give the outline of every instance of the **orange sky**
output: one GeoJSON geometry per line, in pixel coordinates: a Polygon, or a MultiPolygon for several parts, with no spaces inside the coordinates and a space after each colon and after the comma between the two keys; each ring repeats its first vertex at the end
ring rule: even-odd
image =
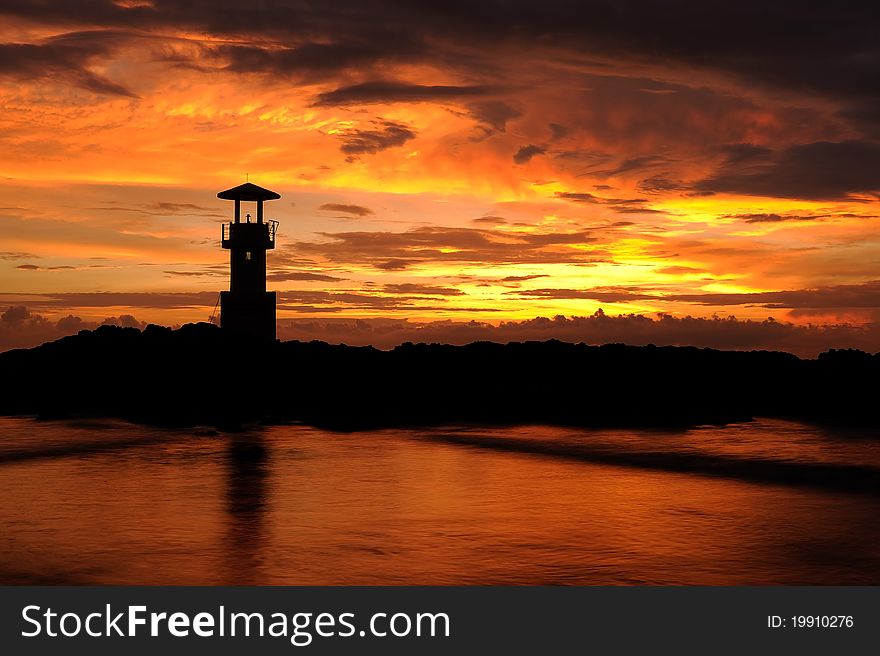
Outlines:
{"type": "MultiPolygon", "coordinates": [[[[246,179],[283,195],[267,207],[267,217],[280,220],[279,248],[269,255],[270,288],[279,291],[279,318],[354,317],[498,322],[543,316],[642,313],[865,324],[880,318],[880,238],[877,227],[880,158],[878,116],[865,113],[874,93],[858,75],[836,75],[829,51],[858,67],[835,43],[786,44],[786,15],[769,12],[766,40],[735,33],[752,14],[732,15],[730,29],[700,40],[671,19],[648,34],[627,15],[602,19],[603,32],[551,2],[545,16],[468,16],[467,4],[431,16],[389,1],[366,12],[356,3],[261,5],[251,9],[227,3],[95,2],[54,10],[22,1],[0,11],[0,306],[23,305],[53,321],[70,313],[91,321],[122,314],[165,324],[207,319],[226,280],[228,254],[219,247],[220,224],[233,209],[215,194],[246,179]]],[[[857,47],[876,48],[860,38],[858,16],[831,16],[850,27],[857,47]]],[[[695,16],[692,31],[712,17],[695,16]]],[[[632,12],[648,25],[652,16],[632,12]]]]}

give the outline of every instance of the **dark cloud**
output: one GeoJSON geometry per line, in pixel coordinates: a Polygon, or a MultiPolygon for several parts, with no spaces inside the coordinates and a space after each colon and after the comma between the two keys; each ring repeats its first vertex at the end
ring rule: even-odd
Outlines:
{"type": "Polygon", "coordinates": [[[472,223],[479,225],[503,225],[509,223],[506,219],[496,216],[485,216],[483,217],[479,217],[472,220],[472,223]]]}
{"type": "Polygon", "coordinates": [[[753,163],[759,160],[765,160],[772,155],[773,151],[769,148],[749,143],[738,143],[734,144],[724,144],[717,147],[718,152],[722,153],[725,157],[725,165],[731,167],[749,163],[753,163]]]}
{"type": "Polygon", "coordinates": [[[686,266],[670,266],[657,269],[657,272],[662,274],[669,275],[694,274],[707,273],[705,270],[686,266]]]}
{"type": "Polygon", "coordinates": [[[647,199],[640,198],[624,199],[610,198],[600,197],[587,192],[557,192],[555,197],[574,202],[591,204],[612,205],[627,205],[638,204],[647,202],[647,199]]]}
{"type": "Polygon", "coordinates": [[[425,290],[430,288],[415,284],[413,293],[387,291],[383,290],[383,294],[345,290],[335,291],[313,290],[294,290],[278,292],[278,309],[299,312],[333,312],[341,310],[380,310],[387,313],[398,311],[408,312],[412,311],[473,312],[498,312],[499,308],[467,307],[450,306],[445,296],[457,296],[462,294],[447,293],[443,294],[428,294],[425,290]]]}
{"type": "Polygon", "coordinates": [[[623,174],[652,167],[669,162],[666,157],[658,155],[646,155],[625,159],[615,167],[608,169],[589,171],[586,174],[599,177],[608,177],[617,176],[623,174]]]}
{"type": "Polygon", "coordinates": [[[592,250],[583,247],[597,240],[586,232],[545,232],[513,233],[480,228],[463,228],[436,226],[422,226],[402,232],[348,232],[318,233],[329,241],[298,241],[290,247],[303,256],[317,256],[338,264],[368,265],[387,270],[398,270],[420,262],[469,262],[503,264],[508,263],[555,263],[564,262],[591,263],[605,258],[606,254],[599,246],[592,250]]]}
{"type": "MultiPolygon", "coordinates": [[[[227,62],[227,70],[240,73],[261,73],[281,77],[289,77],[311,82],[330,78],[342,71],[351,69],[364,70],[386,62],[421,59],[425,52],[425,47],[420,41],[408,35],[394,34],[392,39],[385,38],[377,31],[370,35],[344,34],[348,40],[327,42],[306,42],[294,47],[287,47],[251,45],[220,45],[211,50],[213,55],[227,62]]],[[[352,97],[347,99],[345,90],[341,89],[318,96],[316,104],[325,105],[347,104],[351,102],[370,102],[356,98],[358,92],[350,86],[352,97]]],[[[382,82],[354,86],[378,85],[382,82]]]]}
{"type": "Polygon", "coordinates": [[[592,287],[594,288],[580,290],[576,289],[558,289],[552,288],[521,290],[507,293],[525,298],[568,299],[586,299],[608,303],[623,303],[636,300],[662,300],[662,296],[640,287],[592,287]]]}
{"type": "Polygon", "coordinates": [[[747,223],[770,223],[790,221],[810,221],[831,216],[827,214],[809,215],[801,215],[769,213],[751,213],[749,214],[742,214],[724,215],[725,218],[731,218],[743,221],[747,223]]]}
{"type": "Polygon", "coordinates": [[[4,300],[16,298],[21,305],[41,309],[59,309],[87,307],[122,307],[179,309],[208,307],[213,308],[217,300],[218,292],[203,292],[160,293],[144,292],[76,292],[29,294],[3,294],[4,300]]]}
{"type": "Polygon", "coordinates": [[[556,123],[550,123],[548,127],[550,128],[551,132],[551,139],[555,141],[563,138],[570,134],[570,129],[563,125],[556,123]]]}
{"type": "Polygon", "coordinates": [[[151,216],[198,216],[214,218],[226,218],[225,214],[218,213],[216,208],[209,207],[188,203],[159,202],[135,206],[127,206],[108,201],[107,205],[82,208],[91,211],[136,213],[151,216]]]}
{"type": "Polygon", "coordinates": [[[318,209],[326,211],[339,212],[356,216],[362,217],[374,214],[373,210],[364,206],[353,204],[326,203],[321,205],[318,209]]]}
{"type": "Polygon", "coordinates": [[[31,253],[26,252],[8,251],[2,251],[0,254],[0,260],[6,260],[11,261],[25,259],[39,259],[39,256],[31,253]]]}
{"type": "Polygon", "coordinates": [[[367,82],[338,88],[332,91],[322,93],[317,96],[313,104],[317,106],[330,106],[356,104],[439,101],[456,101],[470,98],[497,94],[500,90],[496,87],[479,85],[471,86],[446,86],[438,85],[430,86],[383,80],[367,82]]]}
{"type": "Polygon", "coordinates": [[[40,271],[50,271],[71,270],[77,268],[70,265],[65,265],[51,266],[45,267],[32,264],[24,264],[16,266],[16,268],[21,270],[40,271]]]}
{"type": "Polygon", "coordinates": [[[673,180],[662,176],[653,176],[642,180],[637,183],[638,190],[644,193],[653,194],[657,194],[675,191],[684,191],[690,188],[680,181],[673,180]]]}
{"type": "Polygon", "coordinates": [[[647,199],[639,198],[623,199],[602,197],[586,192],[557,192],[555,197],[565,200],[576,203],[607,206],[615,212],[625,214],[648,213],[663,213],[645,206],[647,199]]]}
{"type": "Polygon", "coordinates": [[[166,270],[163,273],[170,276],[187,277],[216,276],[220,276],[224,273],[206,270],[200,271],[188,271],[166,270]]]}
{"type": "Polygon", "coordinates": [[[823,141],[789,147],[769,157],[760,157],[758,163],[751,160],[727,161],[714,175],[695,184],[696,190],[812,200],[845,200],[855,194],[880,193],[880,144],[856,141],[831,142],[823,141]]]}
{"type": "MultiPolygon", "coordinates": [[[[664,293],[660,290],[642,286],[597,287],[582,289],[543,289],[519,290],[507,293],[526,298],[585,299],[601,302],[618,303],[640,300],[684,302],[707,306],[759,306],[771,309],[880,309],[880,280],[861,284],[842,285],[796,290],[738,293],[664,293]]],[[[660,272],[685,273],[699,271],[688,267],[668,267],[660,272]]]]}
{"type": "Polygon", "coordinates": [[[171,214],[189,214],[195,212],[214,212],[216,208],[207,207],[191,203],[158,202],[144,206],[148,209],[171,214]]]}
{"type": "Polygon", "coordinates": [[[631,315],[610,316],[600,310],[591,316],[539,318],[522,321],[505,321],[497,325],[473,321],[462,322],[452,321],[417,322],[398,319],[289,319],[278,321],[278,334],[280,339],[318,340],[355,345],[370,345],[387,350],[404,342],[465,344],[477,341],[501,342],[555,339],[593,344],[622,343],[637,345],[685,345],[736,350],[768,349],[789,351],[802,356],[812,357],[829,348],[858,348],[871,352],[880,351],[880,324],[861,326],[844,324],[819,326],[791,324],[770,319],[762,321],[738,320],[733,317],[713,318],[631,315]]]}
{"type": "Polygon", "coordinates": [[[69,315],[56,320],[51,320],[33,312],[26,306],[21,305],[9,307],[0,314],[0,352],[15,348],[28,348],[72,334],[82,330],[96,328],[100,325],[116,325],[127,327],[143,328],[146,324],[129,315],[105,318],[100,321],[89,321],[73,315],[69,315]]]}
{"type": "Polygon", "coordinates": [[[605,200],[602,198],[587,192],[557,192],[556,197],[566,200],[579,203],[596,204],[604,204],[605,200]]]}
{"type": "Polygon", "coordinates": [[[272,282],[293,281],[309,281],[332,282],[338,282],[346,280],[345,278],[335,277],[327,275],[308,272],[285,272],[275,272],[267,274],[267,280],[272,282]]]}
{"type": "Polygon", "coordinates": [[[357,155],[368,154],[374,154],[386,149],[399,146],[416,137],[416,133],[409,127],[403,124],[387,120],[381,119],[373,122],[376,128],[371,130],[356,129],[347,131],[337,136],[342,139],[341,151],[349,156],[349,160],[355,159],[357,155]]]}
{"type": "Polygon", "coordinates": [[[372,265],[379,269],[389,271],[394,271],[403,270],[415,264],[418,264],[421,260],[402,259],[398,258],[394,258],[381,262],[375,263],[372,265]]]}
{"type": "Polygon", "coordinates": [[[37,79],[49,80],[73,85],[97,94],[136,97],[133,92],[121,85],[93,71],[89,67],[98,60],[109,56],[125,36],[115,32],[94,31],[63,34],[38,43],[0,43],[0,76],[27,81],[37,79]]]}
{"type": "MultiPolygon", "coordinates": [[[[473,321],[453,321],[415,322],[402,319],[283,319],[278,322],[279,339],[313,340],[391,348],[405,342],[465,344],[480,340],[501,342],[554,339],[595,344],[612,343],[678,345],[744,350],[759,349],[783,350],[810,357],[830,348],[858,348],[871,352],[880,351],[880,323],[858,326],[846,324],[828,325],[799,325],[771,320],[757,321],[715,317],[708,318],[632,315],[609,316],[600,310],[591,316],[539,318],[522,321],[503,321],[497,325],[473,321]]],[[[33,312],[25,306],[13,306],[0,313],[0,351],[30,347],[103,324],[110,324],[143,328],[145,324],[129,314],[106,318],[100,321],[88,321],[72,314],[54,321],[33,312]]],[[[299,306],[300,310],[330,312],[330,308],[299,306]]]]}
{"type": "Polygon", "coordinates": [[[545,147],[533,144],[531,144],[520,147],[513,156],[513,161],[517,164],[524,164],[530,161],[536,155],[544,154],[547,151],[545,147]]]}
{"type": "Polygon", "coordinates": [[[506,131],[507,125],[510,121],[521,116],[523,112],[506,101],[498,100],[489,100],[471,103],[468,106],[470,116],[481,124],[484,138],[496,133],[506,131]]]}
{"type": "MultiPolygon", "coordinates": [[[[827,98],[855,108],[876,106],[880,68],[876,30],[878,11],[875,3],[813,3],[806,7],[795,0],[780,0],[771,4],[754,0],[722,4],[683,0],[662,2],[591,0],[575,4],[564,0],[506,3],[503,7],[481,3],[407,3],[391,0],[363,3],[329,0],[319,3],[294,3],[284,0],[243,3],[231,0],[157,0],[149,7],[124,9],[111,2],[72,0],[62,3],[8,0],[0,6],[0,14],[54,26],[76,25],[159,32],[175,29],[233,40],[258,34],[271,52],[232,52],[229,65],[242,70],[267,69],[283,74],[320,67],[327,61],[338,67],[378,68],[380,64],[415,60],[488,77],[492,65],[474,52],[474,44],[489,44],[530,53],[551,35],[554,49],[590,61],[613,59],[674,69],[698,68],[721,74],[746,88],[761,87],[827,98]]],[[[641,90],[675,90],[661,80],[647,80],[639,85],[641,90]]]]}
{"type": "Polygon", "coordinates": [[[548,274],[533,274],[531,275],[509,276],[502,278],[502,282],[519,282],[531,280],[544,277],[549,277],[548,274]]]}
{"type": "Polygon", "coordinates": [[[838,285],[808,289],[744,293],[675,294],[666,296],[667,299],[682,301],[704,305],[722,306],[735,305],[759,305],[767,308],[826,309],[866,308],[875,309],[880,308],[880,281],[872,281],[861,284],[838,285]]]}
{"type": "Polygon", "coordinates": [[[426,295],[449,296],[460,296],[465,294],[462,290],[455,288],[444,287],[412,283],[404,283],[400,284],[387,284],[383,286],[383,291],[387,293],[396,294],[426,295]]]}

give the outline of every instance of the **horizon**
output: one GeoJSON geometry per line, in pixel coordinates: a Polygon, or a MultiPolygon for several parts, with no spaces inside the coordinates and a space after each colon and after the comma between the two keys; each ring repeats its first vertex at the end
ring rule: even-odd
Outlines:
{"type": "Polygon", "coordinates": [[[685,344],[728,349],[766,348],[810,356],[832,347],[880,351],[880,145],[876,109],[877,56],[871,9],[749,3],[703,11],[698,3],[547,3],[418,10],[389,0],[361,8],[334,2],[307,9],[279,1],[252,8],[221,2],[107,1],[50,6],[23,2],[0,8],[0,87],[5,110],[0,117],[0,237],[0,350],[40,343],[102,323],[175,325],[207,320],[228,280],[228,257],[219,244],[220,223],[231,219],[231,206],[215,193],[248,179],[283,195],[265,206],[267,218],[279,220],[278,248],[269,254],[269,288],[278,292],[278,337],[392,347],[394,342],[556,339],[568,341],[685,344]]]}

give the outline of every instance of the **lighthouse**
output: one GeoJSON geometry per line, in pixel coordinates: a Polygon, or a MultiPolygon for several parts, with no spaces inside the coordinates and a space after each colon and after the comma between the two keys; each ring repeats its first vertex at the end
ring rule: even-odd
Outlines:
{"type": "Polygon", "coordinates": [[[234,221],[222,225],[221,246],[230,251],[230,283],[228,291],[222,291],[220,297],[220,324],[223,331],[231,334],[262,340],[275,340],[276,294],[266,290],[266,252],[275,247],[275,238],[278,222],[273,220],[264,221],[263,202],[282,198],[279,194],[248,182],[217,194],[218,198],[234,201],[234,221]],[[242,220],[241,211],[242,202],[256,202],[256,218],[247,213],[242,220]]]}

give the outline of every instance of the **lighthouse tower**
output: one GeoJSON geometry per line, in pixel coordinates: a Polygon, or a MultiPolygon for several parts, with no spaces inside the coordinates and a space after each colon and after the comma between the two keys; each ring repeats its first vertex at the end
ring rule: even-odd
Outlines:
{"type": "Polygon", "coordinates": [[[234,201],[234,221],[222,225],[222,248],[230,250],[230,290],[221,292],[220,303],[220,324],[222,329],[229,333],[264,340],[275,340],[276,294],[266,291],[266,251],[275,247],[276,221],[263,221],[263,201],[279,199],[279,194],[250,183],[246,183],[217,194],[218,198],[234,201]],[[256,202],[256,219],[248,213],[242,221],[241,202],[256,202]]]}

